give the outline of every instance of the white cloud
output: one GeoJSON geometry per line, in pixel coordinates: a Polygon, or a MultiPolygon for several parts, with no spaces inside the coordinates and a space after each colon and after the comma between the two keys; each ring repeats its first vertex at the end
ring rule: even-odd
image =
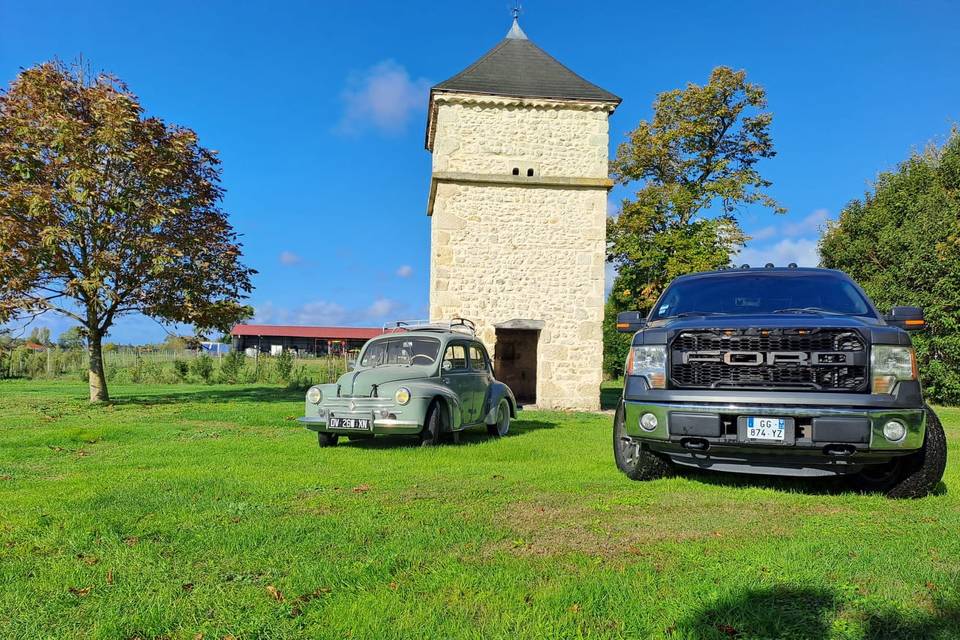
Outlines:
{"type": "Polygon", "coordinates": [[[362,72],[351,74],[341,95],[345,110],[337,129],[344,133],[355,133],[370,127],[389,133],[396,133],[403,130],[413,114],[426,108],[431,82],[424,78],[412,79],[405,68],[392,60],[385,60],[362,72]]]}
{"type": "Polygon", "coordinates": [[[616,266],[612,263],[607,262],[605,265],[605,296],[609,296],[612,290],[617,273],[616,266]]]}
{"type": "Polygon", "coordinates": [[[290,251],[282,251],[279,256],[280,263],[287,266],[293,266],[301,263],[303,259],[299,255],[290,251]]]}
{"type": "Polygon", "coordinates": [[[797,237],[806,235],[811,233],[815,233],[819,235],[825,225],[830,218],[829,213],[826,209],[817,209],[797,223],[788,223],[783,225],[783,236],[788,237],[797,237]]]}
{"type": "Polygon", "coordinates": [[[413,270],[412,266],[408,265],[402,265],[397,269],[396,274],[399,277],[404,278],[408,278],[413,274],[413,270]]]}
{"type": "Polygon", "coordinates": [[[308,302],[298,307],[292,308],[278,306],[269,301],[256,306],[254,316],[250,323],[266,324],[321,326],[354,326],[382,324],[383,320],[403,312],[406,307],[403,303],[387,298],[378,298],[366,306],[348,308],[339,303],[322,300],[308,302]]]}
{"type": "Polygon", "coordinates": [[[400,306],[396,301],[385,298],[379,298],[373,302],[367,310],[368,316],[375,318],[381,318],[397,311],[400,306]]]}
{"type": "Polygon", "coordinates": [[[790,263],[795,263],[801,266],[816,266],[819,262],[819,257],[816,239],[803,238],[795,239],[785,238],[773,244],[759,247],[748,247],[742,250],[739,255],[733,257],[733,262],[738,265],[745,263],[754,266],[761,266],[769,262],[777,266],[784,266],[790,263]]]}

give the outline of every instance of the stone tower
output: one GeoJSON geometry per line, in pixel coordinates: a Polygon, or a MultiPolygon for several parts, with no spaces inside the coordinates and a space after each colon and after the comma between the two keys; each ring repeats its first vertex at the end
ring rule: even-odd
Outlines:
{"type": "Polygon", "coordinates": [[[431,224],[430,317],[439,320],[461,315],[477,322],[479,335],[493,355],[497,377],[512,387],[520,402],[545,408],[597,410],[602,372],[602,333],[607,193],[612,184],[608,176],[608,118],[621,99],[579,77],[530,41],[515,21],[505,39],[465,70],[431,89],[425,148],[432,152],[432,174],[428,207],[431,224]]]}

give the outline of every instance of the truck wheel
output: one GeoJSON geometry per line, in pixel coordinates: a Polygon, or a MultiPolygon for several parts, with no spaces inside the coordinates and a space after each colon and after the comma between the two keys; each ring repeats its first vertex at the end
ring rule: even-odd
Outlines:
{"type": "Polygon", "coordinates": [[[508,433],[510,424],[510,409],[507,400],[503,399],[499,403],[495,423],[487,426],[488,434],[493,437],[500,437],[504,436],[508,433]]]}
{"type": "Polygon", "coordinates": [[[934,490],[941,480],[946,466],[947,444],[944,430],[938,417],[927,405],[926,410],[926,430],[922,449],[911,455],[898,458],[887,464],[875,469],[866,468],[854,477],[854,484],[859,490],[883,492],[889,498],[899,499],[924,497],[934,490]]]}
{"type": "Polygon", "coordinates": [[[326,447],[331,447],[336,446],[338,441],[339,435],[330,433],[318,432],[318,443],[321,448],[326,447]]]}
{"type": "Polygon", "coordinates": [[[641,441],[630,438],[627,434],[625,428],[625,413],[622,401],[616,410],[613,433],[613,444],[615,460],[618,468],[626,475],[633,480],[652,480],[672,475],[672,466],[668,462],[646,448],[641,441]]]}
{"type": "Polygon", "coordinates": [[[441,410],[439,402],[434,401],[429,407],[427,412],[424,426],[419,435],[421,446],[433,446],[439,444],[442,431],[441,410]]]}

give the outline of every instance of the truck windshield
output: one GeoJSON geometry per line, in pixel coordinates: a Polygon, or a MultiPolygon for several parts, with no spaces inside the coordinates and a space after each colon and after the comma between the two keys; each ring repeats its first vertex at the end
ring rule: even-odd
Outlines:
{"type": "Polygon", "coordinates": [[[738,315],[784,313],[818,313],[866,316],[875,317],[870,304],[855,286],[845,278],[827,273],[775,274],[746,274],[708,275],[679,280],[670,285],[650,314],[652,320],[688,315],[738,315]]]}
{"type": "Polygon", "coordinates": [[[386,364],[398,365],[428,365],[435,362],[439,351],[439,341],[431,338],[425,338],[398,337],[376,341],[368,344],[362,355],[359,367],[373,367],[386,364]]]}

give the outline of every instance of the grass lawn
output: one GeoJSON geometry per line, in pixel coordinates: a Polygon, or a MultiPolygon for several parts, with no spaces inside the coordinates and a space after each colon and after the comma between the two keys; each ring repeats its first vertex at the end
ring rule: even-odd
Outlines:
{"type": "Polygon", "coordinates": [[[959,638],[960,627],[960,409],[940,409],[953,453],[940,495],[901,502],[828,490],[825,484],[697,474],[648,483],[632,483],[618,472],[612,460],[610,415],[525,412],[501,441],[473,433],[461,444],[421,450],[409,440],[380,440],[320,450],[313,435],[291,420],[301,412],[301,395],[270,387],[113,387],[114,405],[89,408],[79,382],[0,382],[0,638],[482,638],[959,638]]]}

